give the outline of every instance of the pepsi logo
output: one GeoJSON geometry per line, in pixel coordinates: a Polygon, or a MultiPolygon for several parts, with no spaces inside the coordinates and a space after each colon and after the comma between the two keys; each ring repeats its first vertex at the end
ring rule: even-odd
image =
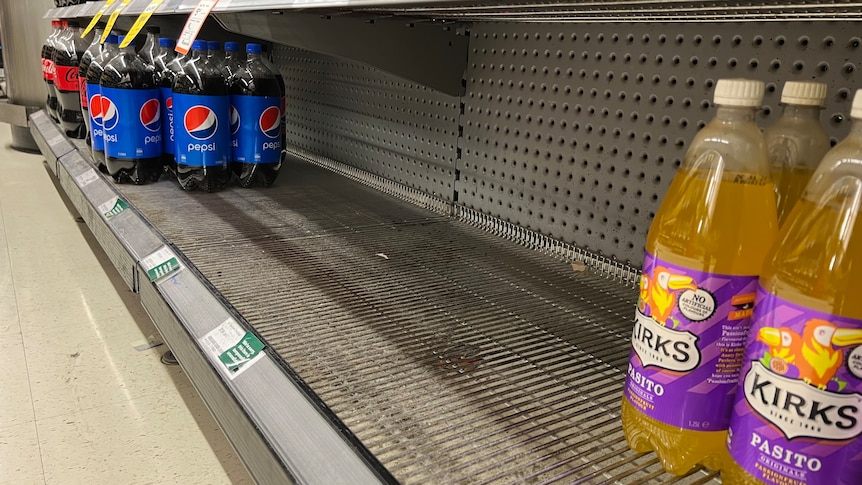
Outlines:
{"type": "Polygon", "coordinates": [[[166,97],[165,103],[166,109],[171,110],[173,109],[173,100],[172,96],[167,98],[166,97]]]}
{"type": "Polygon", "coordinates": [[[207,106],[197,105],[190,108],[185,114],[183,119],[184,127],[188,134],[193,138],[200,140],[206,140],[212,138],[218,129],[218,118],[215,112],[207,106]]]}
{"type": "Polygon", "coordinates": [[[101,108],[102,124],[106,130],[112,130],[117,126],[120,116],[117,107],[113,101],[103,95],[101,98],[101,108]]]}
{"type": "Polygon", "coordinates": [[[269,138],[279,138],[281,134],[280,124],[281,118],[281,113],[279,107],[271,106],[263,111],[260,117],[259,123],[261,131],[269,138]]]}
{"type": "Polygon", "coordinates": [[[241,124],[241,120],[239,112],[235,106],[231,105],[230,123],[231,133],[233,136],[238,132],[241,124]]]}
{"type": "Polygon", "coordinates": [[[94,123],[99,126],[103,126],[103,114],[101,100],[101,95],[95,94],[89,99],[90,114],[94,123]]]}
{"type": "Polygon", "coordinates": [[[157,132],[161,130],[160,103],[158,99],[148,99],[142,106],[140,113],[140,121],[146,129],[152,132],[157,132]]]}

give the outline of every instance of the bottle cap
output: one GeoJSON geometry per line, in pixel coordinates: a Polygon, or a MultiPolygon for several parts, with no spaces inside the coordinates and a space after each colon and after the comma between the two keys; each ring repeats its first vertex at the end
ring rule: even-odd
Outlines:
{"type": "Polygon", "coordinates": [[[260,54],[262,51],[262,47],[260,44],[252,43],[248,43],[246,47],[246,51],[247,53],[260,54]]]}
{"type": "Polygon", "coordinates": [[[115,34],[111,34],[106,38],[106,43],[111,44],[119,44],[119,38],[120,37],[115,34]]]}
{"type": "Polygon", "coordinates": [[[65,21],[61,21],[60,24],[61,27],[64,28],[68,27],[68,22],[64,20],[65,21]]]}
{"type": "Polygon", "coordinates": [[[101,21],[100,21],[96,23],[95,28],[95,29],[104,30],[106,27],[106,23],[101,21]]]}
{"type": "Polygon", "coordinates": [[[76,20],[71,20],[69,21],[68,22],[68,26],[71,28],[80,28],[80,23],[76,20]]]}
{"type": "Polygon", "coordinates": [[[195,50],[207,50],[207,41],[203,40],[195,40],[192,45],[192,49],[195,50]]]}
{"type": "Polygon", "coordinates": [[[221,50],[221,43],[217,41],[208,41],[207,44],[207,49],[212,50],[216,51],[221,50]]]}
{"type": "Polygon", "coordinates": [[[783,88],[781,98],[781,103],[808,106],[822,106],[826,98],[827,88],[826,83],[812,82],[787,81],[783,88]]]}
{"type": "Polygon", "coordinates": [[[760,107],[764,96],[764,82],[745,79],[719,79],[716,85],[714,95],[714,102],[716,105],[745,107],[760,107]]]}
{"type": "Polygon", "coordinates": [[[238,42],[234,42],[228,41],[230,42],[225,42],[224,47],[225,45],[225,50],[228,51],[234,52],[239,50],[239,44],[238,42]]]}
{"type": "Polygon", "coordinates": [[[160,34],[160,27],[156,26],[147,26],[146,31],[148,33],[156,34],[160,34]]]}
{"type": "Polygon", "coordinates": [[[851,117],[855,119],[862,119],[862,89],[860,89],[855,92],[852,104],[851,113],[851,117]]]}
{"type": "MultiPolygon", "coordinates": [[[[122,44],[125,39],[128,36],[124,35],[119,35],[118,38],[118,44],[122,44]]],[[[135,46],[135,42],[133,38],[127,47],[135,46]]]]}
{"type": "Polygon", "coordinates": [[[159,46],[168,48],[176,46],[175,45],[175,41],[171,39],[167,38],[160,38],[159,41],[159,46]]]}

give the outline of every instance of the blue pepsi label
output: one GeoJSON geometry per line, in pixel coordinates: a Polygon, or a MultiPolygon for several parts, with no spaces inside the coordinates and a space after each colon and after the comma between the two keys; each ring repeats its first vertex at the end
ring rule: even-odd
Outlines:
{"type": "Polygon", "coordinates": [[[101,121],[104,131],[104,143],[107,156],[115,158],[154,158],[162,155],[161,106],[158,89],[123,89],[102,87],[100,103],[101,109],[101,121]]]}
{"type": "Polygon", "coordinates": [[[281,151],[281,136],[282,132],[280,102],[280,97],[250,96],[235,95],[231,97],[232,102],[230,120],[230,125],[232,141],[232,160],[237,162],[250,163],[279,163],[281,151]]]}
{"type": "Polygon", "coordinates": [[[89,102],[89,110],[91,137],[91,143],[94,150],[99,151],[104,151],[105,147],[104,142],[104,133],[101,100],[101,89],[99,84],[92,84],[88,83],[86,86],[86,92],[89,102]]]}
{"type": "Polygon", "coordinates": [[[230,111],[230,96],[217,96],[195,95],[173,93],[175,127],[175,155],[178,164],[201,167],[206,166],[224,166],[228,165],[231,148],[229,119],[230,111]]]}
{"type": "Polygon", "coordinates": [[[173,93],[171,88],[161,86],[160,91],[163,115],[162,130],[162,134],[164,142],[164,152],[173,155],[175,151],[174,122],[173,111],[173,93]]]}

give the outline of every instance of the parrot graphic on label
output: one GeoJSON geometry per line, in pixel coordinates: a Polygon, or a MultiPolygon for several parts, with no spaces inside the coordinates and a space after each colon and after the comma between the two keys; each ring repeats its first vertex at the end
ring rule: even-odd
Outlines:
{"type": "Polygon", "coordinates": [[[667,326],[667,321],[676,305],[677,292],[684,290],[698,290],[697,284],[691,277],[673,274],[666,268],[660,266],[655,268],[652,279],[643,274],[641,281],[639,307],[644,314],[648,306],[652,318],[663,326],[667,326]]]}
{"type": "Polygon", "coordinates": [[[836,348],[862,344],[862,329],[840,328],[828,321],[819,319],[810,319],[805,324],[800,347],[794,363],[800,371],[800,378],[806,383],[824,390],[844,361],[844,350],[836,348]]]}
{"type": "Polygon", "coordinates": [[[769,364],[770,369],[780,374],[786,374],[789,364],[794,364],[796,359],[801,353],[802,338],[798,333],[791,329],[786,327],[777,328],[769,327],[760,328],[756,339],[766,344],[769,348],[769,353],[771,357],[769,364]]]}

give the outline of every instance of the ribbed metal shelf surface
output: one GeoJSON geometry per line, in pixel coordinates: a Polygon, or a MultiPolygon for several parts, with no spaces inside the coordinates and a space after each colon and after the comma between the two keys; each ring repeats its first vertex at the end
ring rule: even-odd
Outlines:
{"type": "Polygon", "coordinates": [[[707,483],[715,478],[701,469],[681,479],[664,474],[655,456],[628,451],[619,425],[619,405],[629,344],[630,317],[636,296],[634,289],[517,246],[471,226],[402,202],[310,164],[293,160],[274,188],[258,190],[231,189],[215,194],[183,193],[174,182],[165,180],[148,186],[119,186],[129,199],[208,279],[401,483],[707,483]]]}

